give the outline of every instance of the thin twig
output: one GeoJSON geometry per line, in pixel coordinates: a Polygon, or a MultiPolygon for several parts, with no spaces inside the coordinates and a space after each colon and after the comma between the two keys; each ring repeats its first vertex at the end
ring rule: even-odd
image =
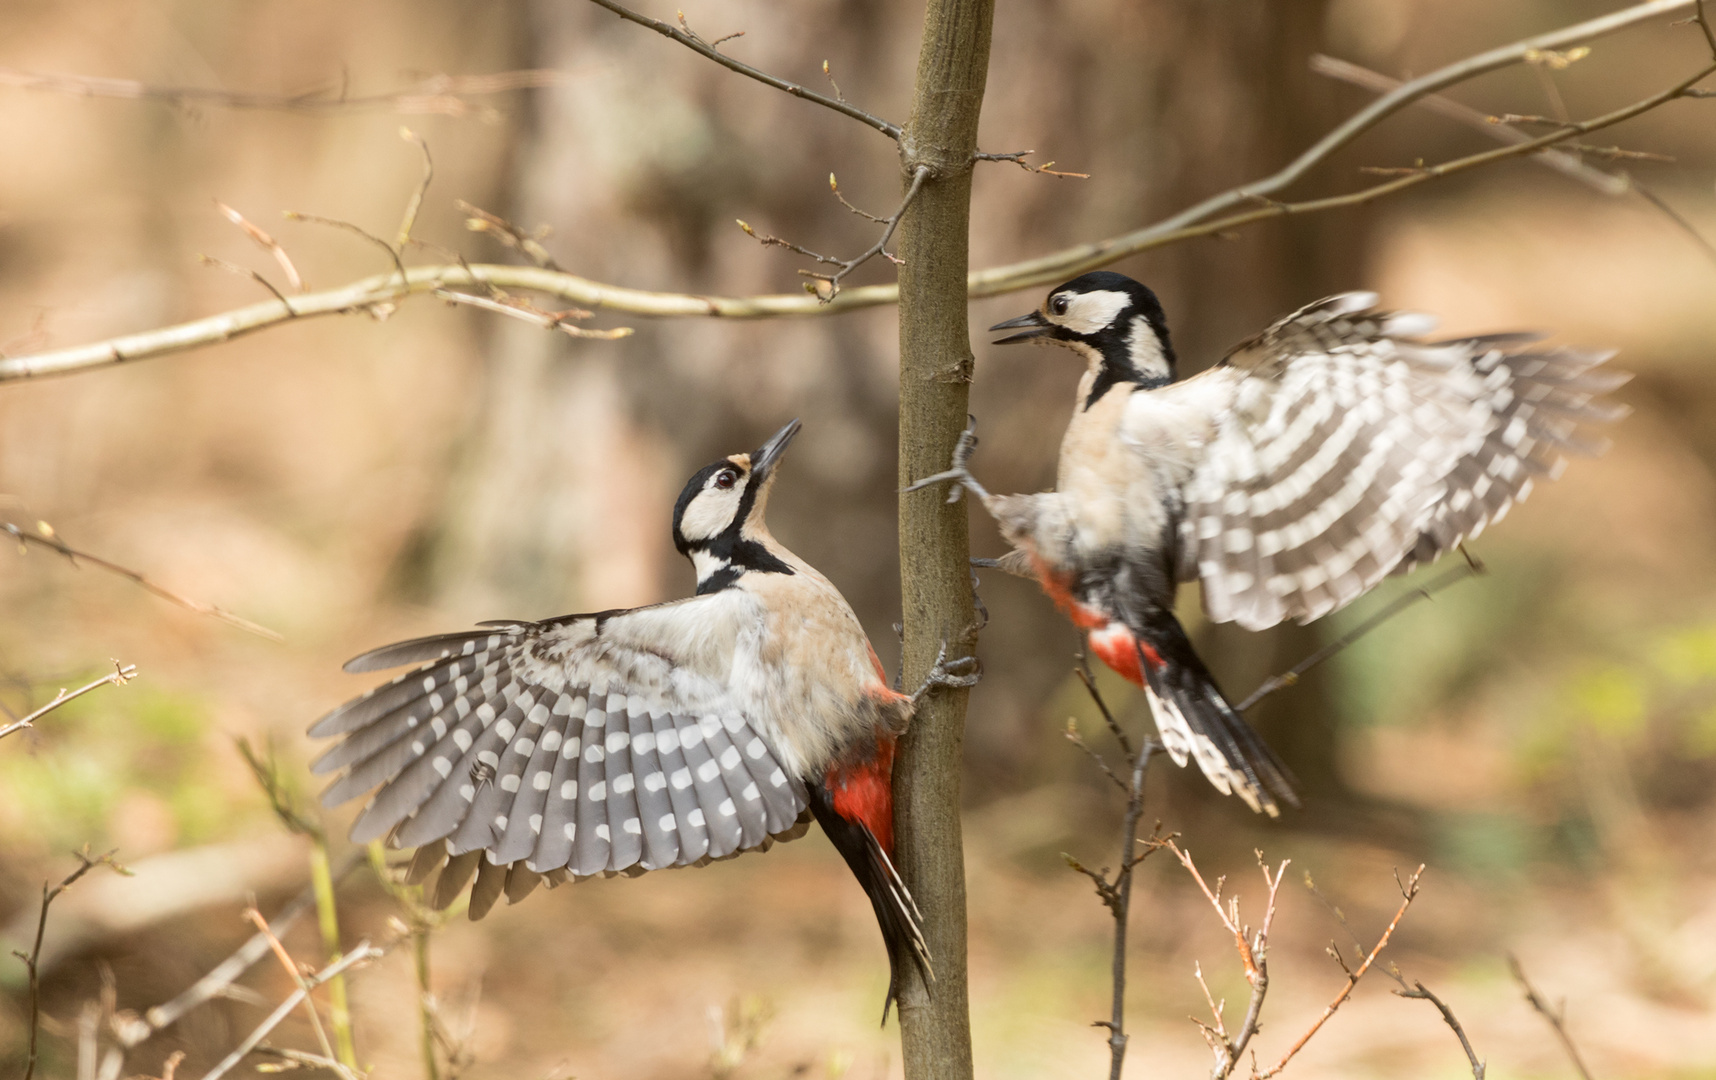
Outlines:
{"type": "Polygon", "coordinates": [[[1392,992],[1403,998],[1427,1000],[1437,1008],[1447,1025],[1456,1035],[1467,1057],[1475,1080],[1485,1080],[1486,1063],[1479,1059],[1466,1033],[1450,1007],[1420,982],[1415,982],[1410,990],[1397,989],[1392,992]]]}
{"type": "Polygon", "coordinates": [[[588,317],[593,313],[582,309],[571,309],[560,312],[545,312],[516,297],[498,300],[457,291],[444,289],[435,291],[435,297],[451,303],[464,304],[531,323],[546,329],[557,330],[576,338],[603,340],[615,340],[629,336],[635,332],[632,327],[620,327],[603,330],[590,330],[572,325],[569,320],[588,317]]]}
{"type": "MultiPolygon", "coordinates": [[[[1601,156],[1642,153],[1608,148],[1596,148],[1578,144],[1565,144],[1567,148],[1550,148],[1533,155],[1532,159],[1613,198],[1635,192],[1666,216],[1671,222],[1716,262],[1716,248],[1686,219],[1649,188],[1627,175],[1615,175],[1585,164],[1572,149],[1601,156]]],[[[1491,116],[1441,95],[1431,95],[1420,99],[1417,104],[1463,123],[1504,143],[1515,144],[1527,141],[1532,137],[1511,124],[1507,116],[1491,116]]],[[[1312,57],[1310,65],[1314,72],[1380,93],[1387,93],[1401,85],[1399,81],[1349,62],[1318,54],[1312,57]]],[[[1543,117],[1513,117],[1518,121],[1540,122],[1558,126],[1562,122],[1543,117]]],[[[1656,160],[1666,156],[1645,154],[1645,159],[1656,160]]]]}
{"type": "Polygon", "coordinates": [[[0,727],[0,739],[33,726],[35,721],[67,703],[104,685],[123,685],[137,676],[137,666],[130,664],[122,665],[114,661],[115,671],[75,690],[69,691],[61,689],[52,701],[18,720],[0,727]]]}
{"type": "Polygon", "coordinates": [[[1355,643],[1369,633],[1417,603],[1458,582],[1485,573],[1485,566],[1461,545],[1459,549],[1465,560],[1462,564],[1440,575],[1423,586],[1397,598],[1339,638],[1313,653],[1284,673],[1270,676],[1236,707],[1242,714],[1273,692],[1293,685],[1309,671],[1355,643]]]}
{"type": "Polygon", "coordinates": [[[239,211],[217,200],[215,204],[223,216],[244,231],[251,240],[269,252],[286,275],[289,283],[294,290],[301,293],[307,291],[307,285],[281,244],[267,232],[245,218],[239,211]]]}
{"type": "Polygon", "coordinates": [[[1073,720],[1068,722],[1067,738],[1090,756],[1106,776],[1127,796],[1117,867],[1110,879],[1108,867],[1094,872],[1069,854],[1062,855],[1070,867],[1090,879],[1114,921],[1114,941],[1111,965],[1112,986],[1110,1019],[1095,1021],[1092,1026],[1107,1028],[1111,1059],[1110,1080],[1120,1080],[1129,1037],[1125,1030],[1125,994],[1127,982],[1127,940],[1134,871],[1141,862],[1171,841],[1155,833],[1147,840],[1139,840],[1138,829],[1144,808],[1145,780],[1150,759],[1163,748],[1155,738],[1146,737],[1135,751],[1091,678],[1086,657],[1080,652],[1075,669],[1124,752],[1130,772],[1129,781],[1121,781],[1102,756],[1084,742],[1073,720]]]}
{"type": "Polygon", "coordinates": [[[823,255],[797,244],[772,236],[760,234],[742,219],[736,222],[744,232],[766,246],[779,246],[809,257],[820,263],[839,267],[832,275],[802,270],[798,272],[819,284],[805,283],[806,290],[817,296],[821,303],[827,304],[840,294],[842,281],[852,272],[879,254],[897,263],[897,259],[885,250],[901,220],[931,174],[929,166],[919,166],[914,172],[910,185],[894,213],[886,219],[877,218],[854,207],[839,193],[834,175],[830,173],[830,185],[838,199],[852,211],[884,226],[880,238],[870,247],[856,257],[845,259],[823,255]]]}
{"type": "Polygon", "coordinates": [[[526,255],[538,266],[557,271],[562,269],[540,242],[547,231],[546,226],[535,235],[527,234],[522,229],[505,219],[462,200],[455,200],[455,206],[462,212],[467,214],[466,227],[469,231],[484,233],[493,237],[505,246],[526,255]]]}
{"type": "MultiPolygon", "coordinates": [[[[1347,971],[1347,981],[1331,1002],[1311,1025],[1272,1067],[1255,1074],[1256,1080],[1267,1080],[1281,1072],[1292,1059],[1339,1009],[1388,943],[1419,891],[1419,883],[1425,868],[1421,864],[1402,886],[1402,903],[1377,942],[1357,968],[1347,971]]],[[[1336,960],[1345,968],[1337,953],[1336,960]]]]}
{"type": "MultiPolygon", "coordinates": [[[[968,277],[968,296],[974,299],[1050,284],[1141,252],[1282,217],[1317,213],[1361,205],[1427,182],[1532,153],[1647,112],[1673,99],[1707,96],[1691,85],[1716,71],[1716,63],[1663,92],[1606,115],[1521,144],[1455,159],[1407,176],[1341,195],[1290,203],[1267,199],[1386,117],[1426,95],[1520,60],[1529,47],[1557,47],[1598,37],[1689,6],[1694,0],[1652,0],[1613,14],[1480,54],[1403,85],[1347,121],[1278,173],[1212,197],[1156,223],[1125,234],[1075,246],[1029,260],[972,272],[968,277]],[[1253,208],[1218,218],[1212,216],[1243,205],[1253,208]]],[[[663,317],[755,318],[816,315],[898,302],[897,282],[844,289],[833,300],[790,294],[731,297],[657,292],[620,287],[538,267],[479,265],[418,266],[407,272],[403,285],[393,275],[369,278],[341,288],[295,298],[297,316],[343,314],[398,300],[405,294],[481,284],[541,291],[587,307],[663,317]]],[[[281,323],[291,316],[272,301],[177,325],[59,350],[0,359],[0,381],[46,376],[170,353],[224,341],[281,323]]]]}
{"type": "Polygon", "coordinates": [[[342,959],[303,981],[303,985],[296,989],[233,1051],[204,1076],[202,1080],[218,1080],[238,1064],[308,996],[309,991],[324,982],[360,964],[371,961],[385,955],[385,951],[363,941],[342,959]]]}
{"type": "Polygon", "coordinates": [[[353,223],[338,219],[294,211],[287,211],[284,216],[289,220],[322,225],[339,229],[353,234],[379,247],[388,254],[394,265],[398,275],[397,284],[403,286],[408,280],[407,272],[402,260],[401,252],[384,240],[353,223]]]}
{"type": "Polygon", "coordinates": [[[832,98],[762,71],[717,51],[714,43],[707,42],[684,25],[678,26],[640,14],[611,0],[591,0],[596,4],[627,20],[650,29],[731,70],[799,98],[818,104],[856,120],[886,135],[897,142],[901,136],[900,126],[857,108],[840,97],[832,98]]]}
{"type": "Polygon", "coordinates": [[[221,269],[236,276],[249,277],[273,295],[288,311],[292,311],[291,303],[284,294],[259,272],[207,254],[201,254],[197,257],[201,263],[221,269]]]}
{"type": "Polygon", "coordinates": [[[579,77],[577,73],[544,69],[510,71],[474,76],[436,75],[404,90],[350,97],[336,83],[332,95],[328,85],[290,94],[252,93],[193,87],[155,87],[138,81],[70,74],[50,74],[0,67],[0,87],[81,97],[158,102],[171,107],[318,113],[388,110],[409,115],[479,116],[484,119],[500,118],[493,109],[475,107],[462,98],[494,95],[567,85],[579,77]]]}
{"type": "Polygon", "coordinates": [[[11,522],[0,521],[0,531],[10,535],[22,546],[34,544],[48,548],[66,557],[74,564],[87,563],[127,579],[160,598],[191,611],[217,619],[237,628],[278,642],[284,640],[283,635],[217,607],[188,598],[161,585],[143,574],[68,545],[47,522],[38,522],[36,530],[28,531],[11,522]]]}
{"type": "MultiPolygon", "coordinates": [[[[324,1056],[330,1059],[334,1057],[335,1051],[325,1032],[304,972],[269,929],[268,924],[254,907],[250,907],[243,914],[268,939],[270,948],[282,967],[303,993],[303,1001],[315,1036],[324,1056]]],[[[357,1080],[355,1073],[342,1064],[335,1070],[347,1080],[357,1080]]]]}
{"type": "Polygon", "coordinates": [[[395,248],[402,253],[411,240],[411,234],[418,214],[434,176],[434,165],[426,140],[408,128],[401,126],[399,134],[402,139],[418,147],[423,157],[423,174],[419,184],[407,203],[396,239],[395,248]]]}
{"type": "MultiPolygon", "coordinates": [[[[193,1010],[226,992],[238,978],[270,951],[270,936],[281,938],[319,900],[313,886],[301,893],[268,923],[269,934],[256,933],[229,957],[172,1000],[145,1011],[144,1018],[149,1030],[126,1045],[134,1045],[153,1033],[172,1025],[193,1010]]],[[[362,855],[352,855],[333,871],[333,882],[340,882],[364,861],[362,855]]]]}
{"type": "Polygon", "coordinates": [[[1592,1075],[1583,1060],[1565,1027],[1565,1001],[1558,1007],[1551,1007],[1530,982],[1517,957],[1510,953],[1507,958],[1511,973],[1522,989],[1529,1004],[1546,1019],[1582,1080],[1592,1080],[1592,1075]]]}
{"type": "Polygon", "coordinates": [[[87,848],[74,854],[81,864],[57,885],[51,886],[44,882],[38,920],[31,951],[27,955],[14,950],[14,955],[24,962],[28,975],[29,1026],[26,1067],[22,1080],[32,1080],[39,1056],[39,1034],[41,1017],[39,964],[50,905],[54,900],[94,868],[104,865],[124,875],[131,872],[113,861],[117,848],[92,859],[87,848]]]}
{"type": "Polygon", "coordinates": [[[1052,160],[1037,166],[1023,159],[1036,151],[1027,150],[1014,152],[1000,153],[977,152],[974,156],[974,160],[991,162],[1012,163],[1029,172],[1053,176],[1058,178],[1089,179],[1091,174],[1068,171],[1057,171],[1052,167],[1057,163],[1052,160]]]}

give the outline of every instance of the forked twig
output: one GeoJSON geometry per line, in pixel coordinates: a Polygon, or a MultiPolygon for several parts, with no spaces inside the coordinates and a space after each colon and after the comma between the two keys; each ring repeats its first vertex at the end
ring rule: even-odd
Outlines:
{"type": "Polygon", "coordinates": [[[307,291],[307,285],[281,244],[271,235],[244,217],[240,212],[228,205],[217,200],[215,204],[222,215],[245,232],[252,241],[269,252],[286,275],[288,281],[294,290],[301,293],[307,291]]]}
{"type": "Polygon", "coordinates": [[[339,961],[304,979],[301,986],[293,991],[256,1029],[206,1075],[202,1080],[217,1080],[228,1073],[256,1048],[308,995],[310,990],[356,966],[384,956],[385,950],[371,946],[367,940],[360,943],[339,961]]]}
{"type": "Polygon", "coordinates": [[[104,865],[119,873],[129,876],[130,871],[112,860],[117,848],[92,859],[87,848],[73,854],[81,865],[57,885],[51,886],[44,881],[41,903],[32,948],[28,954],[15,951],[15,955],[25,964],[28,978],[29,1020],[26,1066],[22,1080],[32,1080],[39,1057],[39,1036],[41,1020],[39,963],[46,928],[49,909],[53,901],[94,868],[104,865]]]}
{"type": "Polygon", "coordinates": [[[1029,150],[1016,152],[998,153],[977,152],[973,158],[978,161],[1009,163],[1016,164],[1026,171],[1060,178],[1089,179],[1091,174],[1068,171],[1058,171],[1052,167],[1057,163],[1052,160],[1040,165],[1032,164],[1023,159],[1036,152],[1029,150]]]}
{"type": "Polygon", "coordinates": [[[107,675],[75,690],[61,689],[52,701],[16,721],[0,727],[0,739],[33,726],[34,722],[70,701],[105,685],[123,685],[137,676],[137,665],[122,665],[114,660],[115,670],[107,675]]]}
{"type": "MultiPolygon", "coordinates": [[[[1289,1048],[1273,1067],[1255,1073],[1256,1080],[1267,1080],[1281,1072],[1292,1059],[1348,999],[1352,991],[1388,943],[1419,891],[1419,883],[1425,868],[1421,864],[1401,886],[1402,902],[1378,941],[1356,969],[1347,970],[1347,981],[1331,1002],[1313,1023],[1289,1048]]],[[[1346,968],[1337,951],[1331,950],[1337,962],[1346,968]]]]}
{"type": "Polygon", "coordinates": [[[894,213],[888,218],[878,218],[854,207],[840,194],[834,176],[830,173],[830,185],[836,197],[850,210],[884,226],[881,236],[872,246],[853,258],[843,259],[818,253],[798,244],[774,236],[759,233],[743,219],[736,221],[741,230],[765,246],[777,246],[785,248],[824,264],[839,267],[832,275],[803,270],[798,273],[813,280],[805,282],[805,289],[826,305],[840,294],[842,281],[852,272],[879,254],[897,263],[898,259],[886,251],[886,246],[893,236],[901,220],[931,174],[929,166],[919,166],[914,171],[911,183],[894,213]]]}

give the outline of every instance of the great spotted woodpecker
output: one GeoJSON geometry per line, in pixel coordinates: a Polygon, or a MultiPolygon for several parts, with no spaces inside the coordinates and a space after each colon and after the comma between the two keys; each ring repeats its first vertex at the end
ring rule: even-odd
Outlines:
{"type": "Polygon", "coordinates": [[[986,492],[965,468],[975,440],[969,427],[950,469],[912,487],[956,480],[979,497],[1014,548],[1002,566],[1033,577],[1087,635],[1092,652],[1145,691],[1163,741],[1178,765],[1194,759],[1214,786],[1273,816],[1297,800],[1285,768],[1219,690],[1173,613],[1178,583],[1198,580],[1208,618],[1260,630],[1292,618],[1304,623],[1340,608],[1393,574],[1432,560],[1504,516],[1540,476],[1558,475],[1566,452],[1600,452],[1576,430],[1584,423],[1617,419],[1625,410],[1594,400],[1627,379],[1595,368],[1611,355],[1564,348],[1527,351],[1534,334],[1505,334],[1425,343],[1435,320],[1423,315],[1374,311],[1374,293],[1347,293],[1316,302],[1284,318],[1195,377],[1176,382],[1176,360],[1161,307],[1151,290],[1120,274],[1097,271],[1052,289],[1040,309],[990,328],[1017,331],[996,343],[1049,342],[1076,351],[1088,364],[1060,453],[1056,491],[999,497],[986,492]]]}
{"type": "Polygon", "coordinates": [[[673,517],[674,544],[696,567],[696,596],[668,603],[530,622],[487,622],[482,630],[405,641],[364,654],[345,665],[352,673],[416,664],[415,669],[327,714],[310,729],[312,737],[345,736],[311,766],[316,773],[341,773],[323,795],[324,805],[336,805],[380,787],[351,830],[353,840],[417,848],[407,879],[419,883],[439,869],[432,899],[444,908],[473,880],[469,914],[480,919],[503,893],[516,902],[540,883],[706,863],[802,836],[814,816],[846,861],[871,901],[889,951],[891,979],[883,1016],[898,993],[901,957],[909,956],[929,982],[932,971],[916,905],[893,867],[891,773],[896,744],[922,695],[939,686],[972,686],[976,661],[942,663],[915,696],[893,690],[852,609],[828,579],[775,541],[764,520],[777,462],[800,427],[794,420],[753,453],[731,455],[696,472],[678,498],[673,517]]]}

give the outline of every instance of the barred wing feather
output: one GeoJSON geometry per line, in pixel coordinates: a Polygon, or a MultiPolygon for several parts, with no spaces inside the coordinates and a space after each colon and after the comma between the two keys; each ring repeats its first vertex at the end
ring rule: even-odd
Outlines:
{"type": "Polygon", "coordinates": [[[1511,335],[1429,343],[1418,340],[1434,323],[1421,315],[1372,312],[1373,293],[1334,296],[1295,313],[1236,350],[1220,366],[1175,387],[1134,395],[1127,424],[1146,426],[1163,407],[1149,400],[1205,380],[1226,380],[1229,405],[1214,419],[1202,455],[1182,488],[1184,510],[1179,525],[1180,577],[1201,579],[1209,617],[1259,630],[1291,618],[1306,622],[1338,609],[1376,585],[1385,576],[1431,560],[1499,518],[1530,490],[1532,477],[1558,473],[1565,452],[1596,449],[1576,436],[1580,424],[1614,419],[1619,413],[1592,400],[1626,378],[1591,370],[1607,356],[1572,351],[1514,352],[1529,336],[1511,335]]]}
{"type": "Polygon", "coordinates": [[[352,829],[359,843],[388,836],[396,847],[422,847],[411,874],[420,881],[445,862],[435,899],[448,904],[474,875],[473,915],[485,910],[501,893],[522,895],[543,878],[558,880],[699,864],[802,835],[810,821],[804,786],[784,770],[777,746],[707,667],[666,653],[678,637],[690,651],[724,635],[706,633],[728,599],[713,595],[639,610],[525,623],[401,643],[359,657],[349,671],[415,663],[415,669],[333,711],[311,728],[312,736],[345,736],[312,766],[314,772],[340,774],[322,796],[327,806],[379,789],[352,829]]]}

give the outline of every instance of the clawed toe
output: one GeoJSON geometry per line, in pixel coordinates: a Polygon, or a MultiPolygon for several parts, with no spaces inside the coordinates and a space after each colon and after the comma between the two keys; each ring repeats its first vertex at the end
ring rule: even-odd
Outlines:
{"type": "Polygon", "coordinates": [[[980,682],[982,675],[981,661],[975,656],[960,657],[949,661],[946,657],[947,645],[944,641],[940,647],[936,661],[920,687],[911,697],[914,707],[926,696],[935,689],[967,689],[975,686],[980,682]]]}
{"type": "Polygon", "coordinates": [[[968,416],[968,423],[958,439],[949,469],[921,479],[903,488],[902,493],[909,493],[942,483],[957,483],[948,494],[947,502],[951,504],[959,501],[966,489],[981,498],[986,498],[988,494],[967,469],[967,462],[978,441],[975,432],[976,421],[974,416],[968,416]]]}

